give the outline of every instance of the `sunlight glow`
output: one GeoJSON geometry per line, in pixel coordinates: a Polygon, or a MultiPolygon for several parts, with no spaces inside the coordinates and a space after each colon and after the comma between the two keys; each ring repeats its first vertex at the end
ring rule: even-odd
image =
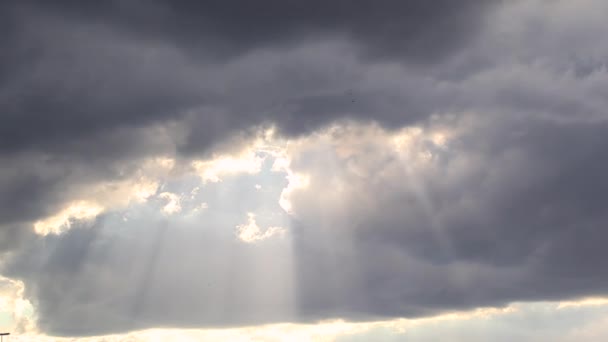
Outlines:
{"type": "Polygon", "coordinates": [[[71,228],[73,221],[91,221],[106,210],[121,208],[128,206],[131,202],[143,203],[156,193],[159,186],[158,182],[145,177],[139,179],[104,183],[94,185],[86,189],[86,195],[65,205],[60,211],[46,218],[38,220],[34,224],[34,229],[36,233],[41,235],[56,234],[60,234],[71,228]]]}
{"type": "Polygon", "coordinates": [[[406,158],[411,167],[416,166],[421,166],[429,162],[433,159],[434,153],[433,149],[446,149],[450,141],[451,135],[447,130],[425,130],[419,127],[408,127],[392,135],[392,139],[396,152],[406,158]]]}
{"type": "Polygon", "coordinates": [[[36,233],[42,235],[55,234],[59,234],[70,228],[74,220],[83,221],[92,220],[104,210],[104,208],[96,204],[85,201],[77,201],[72,203],[71,203],[57,214],[43,220],[40,220],[34,223],[34,228],[36,233]]]}
{"type": "Polygon", "coordinates": [[[608,305],[608,298],[603,298],[599,297],[601,298],[587,298],[576,301],[566,301],[560,302],[557,308],[560,309],[568,308],[572,307],[591,306],[601,306],[608,305]]]}
{"type": "Polygon", "coordinates": [[[0,329],[3,331],[11,330],[20,333],[33,332],[35,327],[35,322],[34,309],[30,301],[25,298],[25,287],[22,281],[12,279],[0,276],[0,316],[6,316],[8,320],[0,320],[0,329]]]}
{"type": "Polygon", "coordinates": [[[255,219],[255,213],[248,213],[248,222],[245,224],[237,225],[237,237],[242,241],[248,243],[254,243],[260,241],[265,240],[274,236],[281,236],[285,234],[286,230],[280,227],[268,227],[267,229],[263,230],[259,227],[255,219]]]}
{"type": "Polygon", "coordinates": [[[105,211],[127,207],[132,203],[144,203],[158,191],[160,182],[175,166],[175,161],[167,157],[156,157],[144,161],[133,177],[118,181],[96,183],[82,188],[79,192],[73,195],[74,199],[66,203],[60,211],[45,218],[40,219],[33,223],[34,231],[39,235],[60,234],[71,228],[74,221],[91,221],[105,211]]]}
{"type": "Polygon", "coordinates": [[[294,172],[291,167],[291,160],[288,154],[287,147],[280,150],[275,151],[274,156],[275,156],[275,160],[272,166],[271,170],[275,172],[282,172],[286,173],[286,178],[288,182],[287,186],[282,191],[279,200],[279,204],[284,211],[289,214],[293,214],[293,206],[290,200],[291,195],[298,190],[307,188],[310,183],[310,179],[309,175],[294,172]]]}
{"type": "MultiPolygon", "coordinates": [[[[384,332],[395,338],[401,337],[406,338],[409,332],[431,332],[437,328],[439,324],[450,323],[454,330],[461,326],[452,324],[463,324],[462,327],[474,327],[478,324],[495,322],[504,324],[510,320],[537,314],[531,318],[550,319],[552,313],[538,309],[549,303],[541,302],[531,303],[516,303],[503,307],[490,307],[458,312],[448,313],[432,317],[413,319],[399,318],[383,321],[361,322],[350,322],[342,320],[327,320],[312,324],[284,323],[224,329],[152,329],[136,331],[119,335],[113,335],[85,337],[78,340],[85,342],[109,342],[128,341],[132,342],[177,341],[254,341],[277,342],[285,341],[306,342],[327,342],[334,341],[342,337],[358,336],[374,338],[374,331],[384,332]]],[[[576,307],[591,307],[599,305],[608,306],[608,299],[600,298],[596,300],[585,300],[566,302],[553,302],[554,307],[566,310],[576,307]]],[[[13,336],[13,341],[25,341],[46,342],[55,341],[66,342],[74,340],[70,338],[56,338],[30,332],[22,335],[13,336]]],[[[579,331],[584,336],[594,336],[592,331],[579,331]]]]}
{"type": "Polygon", "coordinates": [[[286,177],[288,181],[288,185],[284,188],[280,195],[279,204],[284,211],[289,214],[293,214],[293,206],[291,202],[290,197],[292,193],[298,190],[304,189],[308,187],[310,183],[310,179],[308,175],[298,174],[294,173],[291,169],[285,169],[288,173],[286,177]]]}
{"type": "Polygon", "coordinates": [[[243,152],[240,156],[223,155],[210,160],[201,160],[193,161],[192,165],[203,181],[204,182],[220,182],[223,175],[228,175],[242,173],[253,174],[260,173],[264,159],[257,154],[255,150],[250,149],[243,152]]]}
{"type": "Polygon", "coordinates": [[[158,195],[158,197],[167,200],[166,204],[162,207],[162,212],[168,215],[170,215],[178,213],[182,210],[181,203],[181,199],[179,195],[173,193],[167,192],[163,192],[158,195]]]}

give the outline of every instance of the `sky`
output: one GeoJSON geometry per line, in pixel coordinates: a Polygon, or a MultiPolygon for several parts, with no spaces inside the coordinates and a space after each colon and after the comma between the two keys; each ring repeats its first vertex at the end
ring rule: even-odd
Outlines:
{"type": "Polygon", "coordinates": [[[239,0],[140,0],[76,1],[8,0],[0,4],[0,331],[11,332],[11,341],[342,341],[608,341],[608,247],[608,157],[608,43],[608,2],[601,0],[333,0],[239,0]]]}

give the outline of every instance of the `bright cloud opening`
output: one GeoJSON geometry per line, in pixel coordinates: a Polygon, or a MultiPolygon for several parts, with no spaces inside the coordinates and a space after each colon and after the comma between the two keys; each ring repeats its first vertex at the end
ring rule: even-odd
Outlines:
{"type": "Polygon", "coordinates": [[[36,233],[41,235],[54,234],[60,234],[68,229],[70,229],[74,220],[81,221],[88,221],[92,220],[104,210],[104,208],[94,203],[90,203],[85,201],[78,201],[68,205],[67,207],[54,216],[34,222],[34,228],[36,233]]]}
{"type": "Polygon", "coordinates": [[[259,227],[256,221],[256,215],[253,213],[247,213],[248,221],[246,224],[236,225],[236,231],[237,237],[242,241],[246,243],[253,243],[261,241],[277,236],[281,236],[285,234],[286,230],[280,227],[270,227],[263,229],[259,227]]]}

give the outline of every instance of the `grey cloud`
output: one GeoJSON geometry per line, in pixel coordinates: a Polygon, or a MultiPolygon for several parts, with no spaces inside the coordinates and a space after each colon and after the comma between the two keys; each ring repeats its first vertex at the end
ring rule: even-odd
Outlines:
{"type": "MultiPolygon", "coordinates": [[[[121,212],[108,215],[91,228],[75,228],[60,236],[34,239],[5,269],[7,275],[24,279],[41,314],[40,325],[54,334],[87,335],[159,326],[190,327],[212,327],[290,321],[310,322],[331,318],[358,320],[427,316],[451,310],[504,305],[513,301],[556,300],[606,294],[606,278],[600,272],[605,255],[606,234],[603,207],[607,185],[602,176],[607,166],[597,158],[607,142],[603,126],[537,120],[519,121],[475,116],[475,120],[451,122],[457,132],[447,151],[436,150],[430,167],[406,172],[408,160],[399,161],[382,141],[354,134],[334,137],[337,144],[357,141],[357,154],[346,163],[321,145],[295,153],[294,169],[312,175],[310,187],[295,193],[290,197],[296,213],[287,241],[269,241],[255,247],[236,243],[233,226],[243,222],[246,210],[277,212],[278,184],[261,198],[251,193],[258,178],[246,175],[202,188],[200,200],[208,202],[210,210],[197,220],[179,216],[169,220],[158,215],[158,204],[136,209],[127,223],[121,221],[121,212]],[[274,210],[263,203],[274,203],[274,210]],[[340,188],[336,181],[349,185],[340,188]]],[[[167,191],[187,191],[191,186],[181,185],[168,186],[167,191]]]]}
{"type": "Polygon", "coordinates": [[[243,221],[243,212],[265,201],[276,201],[281,187],[276,187],[260,201],[242,189],[253,189],[254,176],[201,189],[211,210],[204,220],[164,219],[157,214],[158,206],[145,207],[125,224],[118,213],[109,215],[91,228],[75,228],[58,237],[38,238],[14,258],[6,274],[24,279],[41,314],[40,326],[53,334],[84,335],[151,327],[158,325],[183,327],[255,324],[288,320],[309,321],[338,317],[353,320],[427,316],[448,310],[505,304],[512,301],[557,299],[606,294],[606,279],[598,273],[605,256],[605,215],[602,210],[606,184],[602,179],[606,166],[596,160],[606,141],[602,128],[586,124],[561,124],[545,120],[520,122],[477,119],[470,127],[466,122],[447,152],[437,151],[433,168],[409,176],[382,143],[361,150],[351,166],[367,175],[352,173],[353,169],[326,153],[303,153],[294,160],[296,170],[313,175],[311,186],[291,197],[297,217],[290,230],[291,242],[249,247],[235,242],[233,226],[243,221]],[[274,307],[258,300],[266,296],[282,299],[274,307]],[[337,178],[350,186],[341,190],[332,185],[337,178]],[[231,209],[213,211],[228,200],[231,209]],[[332,193],[344,191],[339,200],[331,200],[332,193]],[[501,132],[516,132],[517,140],[510,134],[494,134],[499,127],[501,132]],[[95,312],[88,311],[91,303],[97,303],[95,312]]]}
{"type": "Polygon", "coordinates": [[[431,3],[417,0],[407,1],[386,0],[376,1],[311,1],[307,2],[270,0],[262,2],[250,3],[239,1],[196,1],[154,1],[150,3],[113,1],[102,4],[91,2],[60,1],[52,4],[34,1],[43,10],[81,20],[89,20],[116,27],[137,38],[167,41],[190,50],[202,50],[204,54],[241,53],[246,50],[293,43],[303,39],[314,39],[320,36],[343,36],[361,45],[368,54],[404,58],[426,63],[431,59],[441,58],[454,49],[460,48],[481,23],[483,11],[499,1],[464,0],[457,3],[442,0],[431,3]]]}
{"type": "Polygon", "coordinates": [[[407,167],[387,156],[385,166],[379,169],[376,160],[389,153],[371,148],[367,157],[358,157],[358,167],[370,173],[364,178],[349,171],[346,163],[336,163],[332,156],[324,160],[308,159],[300,164],[302,172],[313,172],[313,182],[310,189],[296,195],[292,202],[299,217],[296,242],[299,282],[304,290],[302,308],[305,314],[356,317],[366,312],[370,317],[385,316],[426,315],[438,310],[500,305],[516,300],[547,300],[605,294],[607,278],[598,273],[606,256],[603,246],[607,243],[605,206],[608,183],[603,178],[608,166],[600,156],[607,143],[605,124],[570,124],[531,120],[521,122],[492,118],[488,124],[472,127],[463,136],[458,136],[448,152],[435,154],[433,168],[408,174],[407,167]],[[331,184],[337,179],[350,186],[345,190],[331,184]],[[337,191],[344,191],[336,200],[331,200],[337,191]],[[507,133],[497,135],[495,129],[507,133]]]}
{"type": "MultiPolygon", "coordinates": [[[[436,168],[412,180],[384,149],[360,156],[368,178],[360,179],[332,159],[307,154],[295,166],[318,176],[310,191],[294,197],[294,204],[303,215],[292,225],[296,287],[293,320],[314,320],[332,317],[355,319],[427,315],[450,309],[502,304],[515,300],[556,299],[606,293],[606,280],[600,272],[605,253],[606,162],[606,64],[608,49],[600,43],[605,37],[605,3],[589,0],[574,10],[568,2],[510,2],[494,13],[471,2],[378,2],[367,10],[362,1],[351,5],[350,14],[333,21],[341,1],[322,7],[315,1],[295,16],[291,2],[265,2],[261,16],[246,17],[232,28],[232,3],[158,2],[144,9],[136,2],[121,6],[114,2],[85,6],[80,2],[44,3],[26,2],[0,14],[9,18],[3,41],[0,94],[2,170],[0,176],[2,222],[17,228],[54,211],[89,182],[130,176],[117,170],[126,164],[131,173],[143,157],[175,153],[184,158],[207,151],[234,134],[253,134],[257,125],[276,124],[286,136],[303,135],[337,120],[375,122],[391,130],[411,124],[432,125],[434,113],[448,127],[462,128],[449,152],[436,151],[436,168]],[[326,204],[322,197],[334,190],[328,178],[348,179],[346,199],[326,204]],[[197,11],[207,9],[217,20],[204,25],[196,20],[197,11]],[[437,5],[457,6],[461,17],[446,9],[432,10],[437,5]],[[416,17],[405,21],[398,8],[416,17]],[[208,46],[216,47],[219,55],[209,56],[208,46]],[[443,19],[449,28],[430,24],[443,19]],[[376,13],[386,14],[375,27],[376,13]],[[280,9],[289,15],[269,15],[280,9]],[[391,45],[403,38],[407,45],[391,45]]],[[[164,228],[149,217],[133,224],[132,235],[114,232],[117,223],[109,218],[88,230],[73,230],[63,236],[31,239],[24,243],[32,253],[18,253],[9,273],[24,280],[41,312],[42,328],[60,334],[88,334],[155,326],[210,326],[278,321],[288,314],[276,308],[252,318],[260,302],[254,301],[239,315],[236,303],[213,302],[217,292],[199,292],[205,277],[188,278],[199,271],[191,260],[200,260],[213,279],[246,283],[257,276],[224,275],[226,263],[212,264],[224,249],[236,248],[238,261],[251,256],[228,242],[228,235],[216,238],[181,226],[164,228]],[[172,248],[159,261],[155,283],[139,306],[134,307],[136,276],[125,261],[144,257],[160,233],[172,248]],[[96,320],[86,321],[90,302],[99,303],[96,320]],[[105,234],[109,235],[115,255],[103,255],[105,234]],[[205,312],[208,301],[227,310],[223,313],[205,312]],[[81,282],[77,291],[66,294],[64,288],[74,280],[81,282]],[[130,321],[134,308],[143,316],[130,321]],[[46,262],[53,272],[39,271],[46,262]]],[[[266,278],[255,286],[281,286],[266,278]]],[[[253,289],[237,299],[252,301],[253,289]]],[[[133,268],[146,269],[145,264],[134,261],[133,268]]]]}
{"type": "MultiPolygon", "coordinates": [[[[5,5],[9,18],[5,43],[6,79],[0,93],[0,103],[4,114],[0,145],[4,151],[28,148],[41,149],[50,144],[85,139],[90,134],[109,131],[118,127],[139,127],[150,123],[178,118],[187,110],[209,105],[231,106],[231,94],[223,94],[218,100],[218,89],[200,84],[208,68],[224,63],[189,55],[189,51],[200,49],[215,51],[226,45],[238,47],[241,55],[260,48],[279,47],[273,42],[284,41],[295,47],[306,41],[302,38],[316,31],[313,41],[334,36],[332,32],[351,34],[371,50],[397,49],[399,53],[389,52],[393,56],[416,56],[425,61],[434,55],[445,56],[451,49],[461,47],[472,34],[489,2],[485,1],[441,2],[408,1],[354,2],[301,2],[268,1],[261,3],[191,1],[139,3],[108,2],[104,3],[64,1],[55,3],[27,1],[5,5]]],[[[236,127],[243,119],[241,113],[228,113],[225,126],[218,129],[226,134],[267,119],[259,114],[236,127]]],[[[214,121],[214,115],[200,113],[202,121],[214,121]]],[[[214,133],[214,128],[201,134],[214,133]]],[[[271,118],[281,121],[281,116],[271,118]]]]}
{"type": "Polygon", "coordinates": [[[114,131],[110,134],[89,138],[88,142],[74,143],[63,146],[65,153],[44,153],[26,152],[16,155],[3,156],[0,160],[3,166],[0,172],[0,188],[2,192],[0,199],[0,224],[18,224],[25,227],[30,222],[51,215],[61,208],[65,203],[79,198],[87,185],[103,182],[113,182],[130,179],[141,167],[141,163],[146,157],[166,153],[172,153],[171,148],[167,146],[163,128],[152,127],[143,129],[114,131]]]}
{"type": "MultiPolygon", "coordinates": [[[[267,21],[265,15],[248,18],[261,30],[254,33],[250,27],[224,18],[236,4],[212,3],[158,3],[144,7],[113,3],[58,2],[54,4],[33,1],[3,4],[3,45],[0,96],[0,109],[3,123],[0,128],[0,151],[11,172],[2,180],[6,213],[1,220],[5,223],[40,218],[61,204],[79,183],[112,178],[111,173],[100,177],[95,165],[117,165],[131,158],[138,159],[175,150],[182,154],[204,153],[233,134],[261,125],[277,123],[287,134],[299,134],[310,131],[336,118],[350,115],[363,116],[375,107],[379,100],[369,103],[363,99],[353,104],[346,92],[364,64],[356,61],[356,50],[348,43],[316,43],[318,39],[325,41],[340,38],[330,32],[357,31],[374,25],[364,15],[364,3],[349,6],[342,22],[334,22],[331,16],[345,8],[343,4],[324,7],[320,3],[307,5],[300,17],[290,17],[289,13],[300,5],[275,2],[265,4],[267,10],[258,13],[288,11],[284,16],[276,15],[277,22],[267,21]],[[208,59],[194,50],[200,48],[197,37],[208,35],[215,51],[225,42],[239,50],[228,60],[208,59]],[[216,22],[209,27],[199,25],[198,15],[212,15],[216,22]],[[168,138],[158,142],[151,135],[162,130],[159,125],[166,127],[168,138]],[[284,32],[289,44],[279,43],[269,32],[284,32]],[[323,33],[305,40],[300,33],[316,31],[323,33]],[[341,65],[340,56],[348,56],[347,66],[341,65]],[[41,159],[45,161],[22,161],[27,158],[41,159]]],[[[404,4],[386,2],[371,9],[387,15],[397,13],[386,8],[401,8],[418,19],[404,21],[393,29],[409,37],[431,34],[424,20],[439,21],[447,12],[419,2],[404,4]]],[[[458,13],[480,19],[482,8],[469,2],[458,6],[458,13]]],[[[449,30],[465,39],[466,28],[475,21],[449,16],[446,21],[456,20],[463,30],[449,30]]],[[[375,39],[355,38],[369,46],[375,39]]],[[[415,41],[426,42],[430,40],[421,37],[415,41]]],[[[381,31],[367,30],[373,36],[381,31]]],[[[436,48],[447,54],[438,43],[436,48]]],[[[398,38],[395,33],[386,37],[398,38]]]]}

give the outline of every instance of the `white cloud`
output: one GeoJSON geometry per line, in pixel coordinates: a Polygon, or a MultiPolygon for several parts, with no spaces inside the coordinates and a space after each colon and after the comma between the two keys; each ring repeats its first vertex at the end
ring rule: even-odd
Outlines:
{"type": "Polygon", "coordinates": [[[133,203],[143,203],[156,193],[163,178],[167,177],[169,173],[175,166],[175,161],[167,157],[157,157],[145,160],[140,168],[132,177],[122,180],[101,182],[87,185],[82,187],[73,195],[74,199],[64,204],[59,211],[49,216],[40,219],[33,223],[35,232],[40,235],[55,234],[60,234],[71,228],[73,221],[88,221],[92,220],[105,211],[124,208],[133,203]]]}
{"type": "Polygon", "coordinates": [[[248,213],[248,221],[246,224],[236,225],[237,233],[237,237],[242,241],[248,243],[253,243],[268,239],[275,236],[280,236],[286,233],[286,229],[279,227],[269,227],[264,230],[261,229],[256,222],[255,215],[254,213],[248,213]]]}
{"type": "Polygon", "coordinates": [[[25,288],[23,283],[24,282],[0,276],[0,332],[11,331],[19,333],[26,333],[35,331],[35,320],[34,309],[30,301],[25,298],[25,288]]]}
{"type": "MultiPolygon", "coordinates": [[[[409,173],[423,174],[430,171],[434,165],[436,154],[450,151],[450,142],[458,127],[448,128],[438,123],[429,127],[408,127],[392,132],[375,125],[351,123],[341,123],[319,131],[307,137],[289,141],[284,149],[278,153],[273,166],[273,170],[287,173],[288,184],[281,194],[280,205],[288,213],[298,215],[293,203],[295,199],[310,196],[310,200],[316,203],[327,202],[327,208],[338,206],[347,199],[356,184],[365,184],[376,181],[391,179],[402,179],[405,167],[409,173]]],[[[403,186],[395,183],[396,187],[403,186]]]]}
{"type": "Polygon", "coordinates": [[[255,174],[260,172],[264,158],[257,154],[255,149],[251,148],[244,151],[240,154],[235,156],[229,155],[225,155],[217,156],[210,160],[197,160],[192,162],[193,167],[204,182],[220,182],[223,175],[232,175],[242,173],[255,174]]]}
{"type": "Polygon", "coordinates": [[[93,219],[102,212],[103,212],[104,208],[96,204],[85,201],[77,201],[67,205],[65,208],[58,213],[50,217],[34,222],[34,228],[36,233],[41,235],[54,234],[59,234],[70,228],[73,220],[82,221],[89,221],[93,219]]]}
{"type": "Polygon", "coordinates": [[[203,202],[193,208],[192,211],[193,213],[197,213],[201,211],[205,210],[209,208],[209,205],[205,202],[203,202]]]}
{"type": "Polygon", "coordinates": [[[181,197],[176,194],[168,192],[163,192],[158,195],[159,198],[166,200],[166,204],[162,208],[162,212],[168,215],[179,213],[182,209],[181,204],[181,197]]]}

